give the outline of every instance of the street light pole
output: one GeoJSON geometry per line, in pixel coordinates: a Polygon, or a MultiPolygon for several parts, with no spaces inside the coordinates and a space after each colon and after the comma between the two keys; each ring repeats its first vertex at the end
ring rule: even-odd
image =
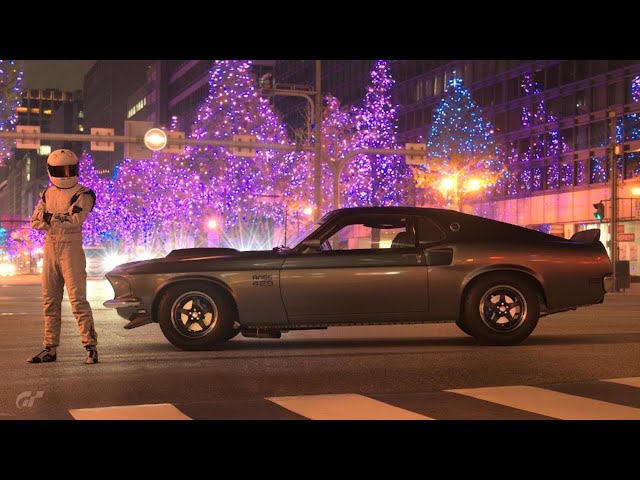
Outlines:
{"type": "Polygon", "coordinates": [[[611,260],[613,267],[613,275],[614,291],[618,291],[617,283],[616,266],[618,259],[617,230],[617,218],[618,216],[617,207],[617,132],[616,111],[610,110],[608,114],[611,139],[608,150],[610,166],[610,183],[611,191],[610,196],[611,200],[610,213],[611,211],[610,234],[610,244],[611,260]]]}
{"type": "Polygon", "coordinates": [[[315,65],[315,80],[316,84],[315,89],[315,144],[314,167],[314,195],[315,205],[314,220],[318,221],[321,215],[322,195],[321,187],[322,185],[322,102],[321,67],[321,60],[316,60],[315,65]]]}

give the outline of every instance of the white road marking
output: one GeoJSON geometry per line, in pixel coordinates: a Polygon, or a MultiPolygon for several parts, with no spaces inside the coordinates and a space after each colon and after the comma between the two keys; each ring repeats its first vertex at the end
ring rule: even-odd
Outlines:
{"type": "Polygon", "coordinates": [[[271,397],[267,399],[289,410],[313,420],[432,420],[434,419],[357,394],[328,394],[326,395],[318,395],[271,397]]]}
{"type": "Polygon", "coordinates": [[[640,388],[640,377],[627,377],[629,378],[625,378],[607,379],[602,381],[621,384],[638,388],[640,388]]]}
{"type": "Polygon", "coordinates": [[[192,419],[183,413],[171,404],[155,404],[133,405],[68,410],[75,420],[190,420],[192,419]]]}
{"type": "Polygon", "coordinates": [[[559,419],[576,420],[606,420],[629,419],[640,419],[640,409],[558,392],[530,386],[505,386],[503,387],[493,387],[466,389],[456,389],[447,391],[468,396],[479,399],[559,419]]]}

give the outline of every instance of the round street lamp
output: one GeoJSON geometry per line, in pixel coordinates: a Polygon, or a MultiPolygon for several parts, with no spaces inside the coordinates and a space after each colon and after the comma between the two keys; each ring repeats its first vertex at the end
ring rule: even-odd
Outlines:
{"type": "Polygon", "coordinates": [[[152,128],[145,133],[144,138],[144,143],[146,147],[153,151],[157,151],[162,150],[166,146],[167,142],[167,137],[166,133],[162,130],[158,128],[152,128]]]}

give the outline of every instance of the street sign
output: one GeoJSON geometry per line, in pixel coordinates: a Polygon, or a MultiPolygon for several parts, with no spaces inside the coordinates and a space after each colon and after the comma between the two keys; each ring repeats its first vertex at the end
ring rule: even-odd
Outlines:
{"type": "Polygon", "coordinates": [[[426,144],[420,143],[408,143],[404,146],[406,150],[415,150],[417,155],[406,155],[406,165],[425,165],[427,160],[426,155],[426,144]]]}
{"type": "MultiPolygon", "coordinates": [[[[90,150],[95,151],[114,151],[114,142],[105,138],[105,141],[92,141],[90,144],[90,150]]],[[[91,135],[98,135],[108,137],[110,136],[113,137],[115,133],[113,128],[90,128],[91,135]]]]}
{"type": "MultiPolygon", "coordinates": [[[[16,141],[16,149],[35,149],[37,150],[40,146],[40,140],[34,140],[28,139],[24,140],[18,139],[16,141]]],[[[16,128],[16,132],[21,133],[40,134],[40,126],[22,125],[18,125],[16,128]]]]}
{"type": "Polygon", "coordinates": [[[617,237],[618,242],[635,242],[635,233],[618,233],[618,239],[617,237]]]}
{"type": "MultiPolygon", "coordinates": [[[[254,157],[256,153],[256,149],[253,147],[233,147],[232,150],[234,155],[242,157],[254,157]]],[[[256,142],[256,137],[252,135],[234,135],[233,138],[234,142],[247,143],[256,142]]]]}
{"type": "Polygon", "coordinates": [[[147,148],[144,143],[145,134],[155,126],[152,121],[125,121],[124,133],[126,137],[136,137],[137,141],[134,143],[124,143],[124,158],[143,160],[148,160],[152,158],[152,151],[147,148]]]}
{"type": "Polygon", "coordinates": [[[164,152],[174,154],[185,154],[185,147],[184,143],[179,142],[185,139],[185,132],[177,131],[171,131],[167,132],[168,137],[168,145],[165,147],[164,152]]]}

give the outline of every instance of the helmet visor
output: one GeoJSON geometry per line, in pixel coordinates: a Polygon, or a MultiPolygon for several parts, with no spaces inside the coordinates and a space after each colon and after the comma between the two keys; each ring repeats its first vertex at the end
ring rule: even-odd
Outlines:
{"type": "Polygon", "coordinates": [[[48,171],[51,176],[56,178],[67,177],[73,177],[78,176],[78,164],[72,165],[54,166],[47,164],[48,171]]]}

